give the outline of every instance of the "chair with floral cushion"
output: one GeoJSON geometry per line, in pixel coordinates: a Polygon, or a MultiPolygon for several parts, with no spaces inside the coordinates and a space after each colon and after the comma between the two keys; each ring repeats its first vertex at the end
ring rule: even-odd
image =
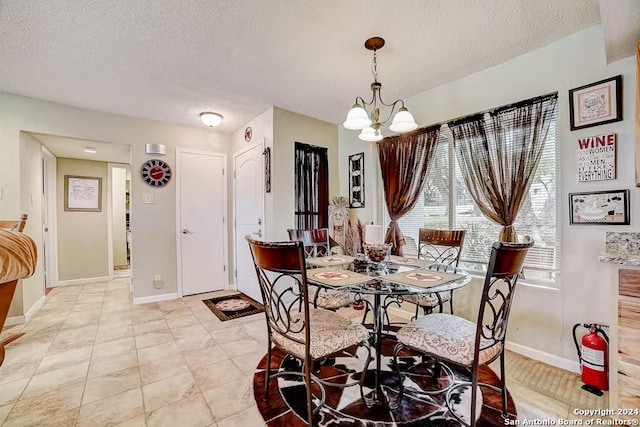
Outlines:
{"type": "Polygon", "coordinates": [[[268,331],[268,342],[264,399],[268,397],[270,380],[276,376],[303,375],[306,388],[307,417],[310,426],[316,425],[313,421],[313,415],[324,403],[324,386],[345,387],[359,385],[362,398],[366,402],[362,386],[366,375],[361,374],[359,379],[345,384],[330,383],[315,376],[313,372],[313,363],[322,359],[333,357],[354,346],[365,346],[367,353],[363,373],[367,371],[371,356],[368,339],[370,334],[363,326],[328,310],[313,308],[309,303],[304,245],[301,241],[289,242],[265,242],[252,239],[251,236],[246,236],[253,259],[263,299],[268,331]],[[271,374],[272,345],[293,356],[302,362],[302,372],[297,374],[289,371],[271,374]],[[321,389],[320,403],[313,410],[312,381],[321,389]]]}
{"type": "MultiPolygon", "coordinates": [[[[453,266],[457,267],[460,259],[466,231],[464,230],[441,230],[420,228],[419,233],[418,258],[423,259],[448,266],[453,266]]],[[[438,293],[427,293],[412,295],[407,295],[403,300],[416,305],[416,309],[414,319],[418,317],[419,309],[422,308],[424,314],[431,313],[437,306],[442,314],[445,301],[449,301],[451,315],[453,312],[453,299],[452,290],[438,293]]]]}
{"type": "Polygon", "coordinates": [[[504,351],[509,315],[515,289],[528,251],[535,243],[528,238],[525,243],[511,243],[497,242],[493,245],[483,288],[479,312],[476,323],[451,314],[437,313],[422,317],[401,328],[397,333],[398,343],[394,351],[394,362],[400,381],[399,400],[403,395],[402,377],[398,367],[398,355],[405,346],[435,359],[433,375],[439,375],[441,360],[470,369],[471,382],[455,382],[447,391],[446,402],[453,415],[460,421],[467,424],[460,415],[455,413],[451,405],[453,391],[463,386],[471,386],[471,411],[468,425],[476,426],[476,412],[477,386],[484,386],[500,392],[502,399],[502,416],[507,417],[507,404],[504,351]],[[478,383],[478,367],[490,364],[500,357],[500,387],[488,384],[478,383]]]}
{"type": "MultiPolygon", "coordinates": [[[[328,229],[324,228],[320,229],[305,230],[297,229],[287,229],[291,241],[302,241],[306,257],[320,257],[330,255],[331,251],[330,246],[328,229]]],[[[312,298],[314,306],[334,311],[344,307],[349,307],[354,301],[353,296],[350,292],[329,290],[323,287],[314,286],[314,292],[312,298]]]]}

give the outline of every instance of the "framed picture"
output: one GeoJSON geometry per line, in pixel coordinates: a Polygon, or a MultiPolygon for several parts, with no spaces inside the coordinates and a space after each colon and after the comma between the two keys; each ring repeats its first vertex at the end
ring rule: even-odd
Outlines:
{"type": "Polygon", "coordinates": [[[616,179],[616,133],[610,133],[596,136],[581,138],[578,139],[578,150],[577,154],[578,170],[578,181],[583,182],[606,180],[612,180],[616,179]]]}
{"type": "Polygon", "coordinates": [[[102,177],[97,177],[64,175],[64,211],[92,212],[101,212],[101,202],[102,200],[101,187],[102,177]]]}
{"type": "Polygon", "coordinates": [[[365,198],[364,175],[364,153],[360,153],[349,156],[349,204],[350,208],[361,208],[365,207],[365,198]]]}
{"type": "Polygon", "coordinates": [[[570,202],[570,224],[630,225],[629,190],[622,190],[574,193],[569,194],[570,202]]]}
{"type": "Polygon", "coordinates": [[[590,127],[622,120],[622,76],[619,75],[614,77],[569,90],[570,120],[570,127],[572,131],[578,129],[590,127]]]}

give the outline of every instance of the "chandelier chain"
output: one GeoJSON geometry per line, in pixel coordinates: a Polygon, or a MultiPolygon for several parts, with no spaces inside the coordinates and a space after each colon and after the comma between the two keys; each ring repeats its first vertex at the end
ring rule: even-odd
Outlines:
{"type": "Polygon", "coordinates": [[[377,75],[378,77],[377,70],[377,49],[373,49],[373,54],[372,73],[374,78],[374,82],[377,82],[377,75]]]}

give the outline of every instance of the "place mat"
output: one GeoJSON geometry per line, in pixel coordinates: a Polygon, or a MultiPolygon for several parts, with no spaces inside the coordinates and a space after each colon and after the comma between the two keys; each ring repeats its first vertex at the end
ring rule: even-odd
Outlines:
{"type": "Polygon", "coordinates": [[[342,265],[349,264],[353,262],[355,258],[350,256],[344,255],[331,255],[333,256],[317,257],[307,258],[307,263],[311,265],[324,267],[342,265]]]}
{"type": "Polygon", "coordinates": [[[358,273],[333,267],[327,267],[321,268],[307,270],[307,275],[308,279],[313,281],[318,282],[332,286],[345,286],[363,283],[370,281],[372,277],[358,273]]]}
{"type": "Polygon", "coordinates": [[[426,267],[433,264],[434,262],[421,259],[408,257],[404,257],[392,255],[389,262],[397,265],[412,266],[420,268],[426,267]]]}
{"type": "Polygon", "coordinates": [[[462,277],[462,275],[447,273],[425,269],[418,269],[407,272],[400,272],[385,276],[381,276],[378,278],[382,281],[386,281],[424,288],[428,288],[454,281],[462,277]]]}

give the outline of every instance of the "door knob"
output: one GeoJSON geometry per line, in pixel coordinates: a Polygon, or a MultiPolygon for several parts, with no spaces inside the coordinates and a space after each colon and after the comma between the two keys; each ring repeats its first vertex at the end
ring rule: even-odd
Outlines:
{"type": "Polygon", "coordinates": [[[260,228],[257,233],[257,234],[261,239],[262,237],[262,233],[260,228]]]}
{"type": "Polygon", "coordinates": [[[260,225],[262,225],[262,219],[260,218],[257,219],[257,224],[260,225]]]}
{"type": "Polygon", "coordinates": [[[193,234],[193,232],[185,228],[185,229],[182,230],[182,234],[193,234]]]}

